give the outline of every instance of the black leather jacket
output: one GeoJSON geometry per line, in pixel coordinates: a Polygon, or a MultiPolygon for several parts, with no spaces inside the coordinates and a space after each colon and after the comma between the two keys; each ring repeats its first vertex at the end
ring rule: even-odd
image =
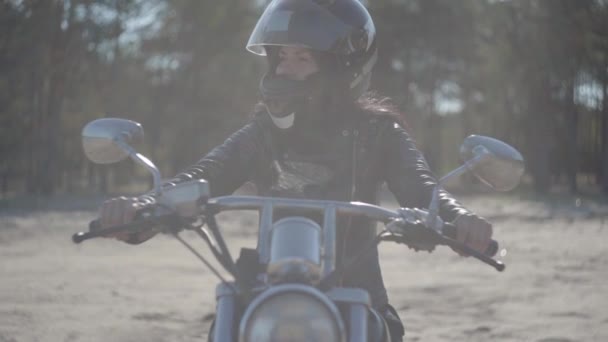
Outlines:
{"type": "MultiPolygon", "coordinates": [[[[196,164],[177,176],[172,182],[178,182],[193,179],[206,179],[209,183],[212,197],[231,193],[246,182],[255,184],[261,196],[303,197],[308,198],[376,203],[379,186],[385,182],[401,206],[424,208],[428,206],[436,181],[420,151],[416,147],[408,133],[391,118],[371,113],[352,116],[340,123],[317,129],[300,132],[296,129],[282,131],[276,128],[266,115],[258,115],[248,124],[233,134],[221,145],[216,147],[196,164]]],[[[363,288],[370,292],[374,308],[383,307],[388,301],[380,270],[377,247],[357,266],[357,272],[346,274],[342,280],[342,285],[363,288]]],[[[369,228],[370,223],[365,220],[354,220],[350,222],[339,222],[337,254],[337,264],[351,257],[375,236],[375,230],[369,228]]],[[[442,191],[440,213],[444,220],[450,221],[460,214],[468,212],[447,193],[442,191]]]]}

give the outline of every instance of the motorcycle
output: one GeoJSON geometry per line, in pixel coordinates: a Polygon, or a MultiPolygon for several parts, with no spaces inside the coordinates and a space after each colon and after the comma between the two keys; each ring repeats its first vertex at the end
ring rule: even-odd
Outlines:
{"type": "Polygon", "coordinates": [[[488,137],[472,135],[465,139],[459,150],[464,164],[439,180],[427,209],[407,208],[392,210],[368,203],[247,196],[225,196],[210,198],[208,183],[203,180],[194,180],[163,189],[160,172],[151,161],[130,146],[144,136],[141,124],[126,119],[104,118],[86,124],[82,134],[85,154],[92,162],[104,164],[115,163],[129,157],[148,169],[154,177],[154,188],[151,193],[156,198],[156,205],[139,213],[137,219],[131,224],[101,229],[97,220],[90,222],[89,231],[76,233],[71,237],[75,243],[120,232],[138,233],[153,230],[171,234],[202,261],[221,280],[216,288],[216,317],[208,338],[212,342],[227,341],[254,342],[273,341],[328,341],[345,342],[365,341],[382,342],[391,340],[390,333],[382,317],[372,308],[369,294],[364,289],[337,287],[336,279],[353,268],[359,258],[381,241],[393,241],[417,250],[432,250],[439,245],[445,245],[475,258],[503,272],[505,264],[492,258],[498,250],[498,243],[494,240],[483,254],[455,240],[455,227],[438,216],[439,203],[438,194],[444,183],[466,172],[471,172],[482,182],[499,191],[507,191],[516,187],[524,171],[524,160],[518,151],[504,142],[488,137]],[[336,218],[343,217],[362,217],[382,223],[384,227],[368,247],[346,263],[336,265],[336,218]],[[228,249],[215,217],[221,211],[255,210],[259,212],[259,228],[256,249],[241,249],[240,258],[235,262],[228,249]],[[194,231],[206,242],[215,258],[233,280],[227,281],[216,268],[178,234],[184,230],[194,231]],[[273,214],[283,210],[302,214],[284,217],[274,222],[273,214]],[[308,218],[308,214],[321,215],[321,223],[308,218]]]}

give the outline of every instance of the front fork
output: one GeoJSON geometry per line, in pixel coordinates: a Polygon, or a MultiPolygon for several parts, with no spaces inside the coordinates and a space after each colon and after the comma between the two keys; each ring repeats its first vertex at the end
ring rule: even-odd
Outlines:
{"type": "Polygon", "coordinates": [[[216,288],[216,315],[212,331],[209,334],[210,337],[209,342],[230,341],[237,341],[238,321],[237,293],[235,292],[233,284],[220,283],[216,288]]]}

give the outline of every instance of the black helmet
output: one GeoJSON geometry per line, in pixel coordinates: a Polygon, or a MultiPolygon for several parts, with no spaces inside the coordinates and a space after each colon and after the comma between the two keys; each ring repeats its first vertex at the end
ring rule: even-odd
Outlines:
{"type": "Polygon", "coordinates": [[[247,43],[247,48],[250,52],[260,55],[266,56],[272,46],[295,46],[306,47],[329,57],[333,75],[337,77],[340,86],[351,98],[356,99],[368,89],[371,76],[371,71],[377,59],[377,53],[374,24],[367,10],[358,0],[273,0],[268,6],[258,21],[247,43]]]}

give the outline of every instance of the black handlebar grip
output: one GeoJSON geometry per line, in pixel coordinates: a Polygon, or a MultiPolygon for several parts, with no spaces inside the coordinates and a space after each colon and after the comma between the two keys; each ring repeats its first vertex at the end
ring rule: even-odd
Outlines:
{"type": "Polygon", "coordinates": [[[145,211],[139,211],[136,216],[136,220],[129,223],[111,227],[103,228],[99,219],[95,219],[89,223],[89,232],[80,232],[73,235],[71,240],[75,243],[79,243],[85,240],[100,237],[112,236],[112,234],[123,233],[132,230],[142,229],[156,222],[169,222],[167,221],[175,216],[171,215],[158,216],[152,219],[140,219],[139,215],[144,215],[145,211]]]}
{"type": "Polygon", "coordinates": [[[101,228],[101,224],[98,218],[89,223],[89,232],[79,232],[72,235],[72,241],[77,244],[82,242],[83,241],[92,238],[100,236],[98,232],[101,228]]]}
{"type": "MultiPolygon", "coordinates": [[[[457,239],[457,230],[456,226],[450,223],[444,223],[443,230],[444,235],[445,235],[453,239],[457,239]]],[[[495,256],[498,251],[499,246],[497,241],[495,240],[491,240],[484,253],[487,256],[491,257],[495,256]]]]}
{"type": "Polygon", "coordinates": [[[77,244],[82,242],[83,241],[87,239],[86,235],[88,234],[85,232],[79,232],[72,235],[72,241],[77,244]]]}
{"type": "Polygon", "coordinates": [[[89,223],[89,230],[91,231],[95,231],[101,229],[101,223],[99,219],[95,219],[89,223]]]}

